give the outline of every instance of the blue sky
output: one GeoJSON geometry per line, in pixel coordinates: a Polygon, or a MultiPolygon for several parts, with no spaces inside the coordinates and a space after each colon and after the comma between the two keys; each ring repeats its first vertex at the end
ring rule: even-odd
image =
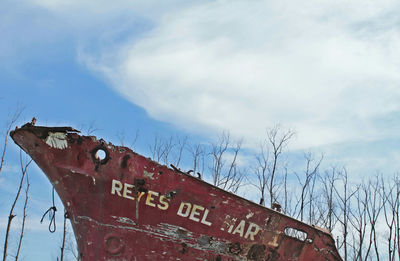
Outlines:
{"type": "MultiPolygon", "coordinates": [[[[117,133],[124,132],[128,141],[139,131],[138,151],[148,154],[147,145],[156,134],[190,136],[193,140],[207,142],[213,140],[222,130],[229,130],[233,138],[244,138],[244,145],[250,152],[264,136],[266,128],[279,124],[296,131],[296,137],[289,145],[293,160],[305,150],[325,154],[324,166],[345,165],[354,179],[374,174],[378,171],[390,175],[399,170],[400,92],[400,37],[399,2],[390,0],[376,1],[310,1],[301,4],[290,1],[170,1],[166,2],[150,1],[31,0],[21,1],[3,0],[0,4],[0,123],[2,128],[8,116],[19,106],[25,108],[17,124],[21,125],[36,116],[39,125],[68,125],[85,130],[92,124],[97,129],[93,134],[118,143],[117,133]]],[[[40,239],[35,242],[30,239],[24,251],[25,260],[51,260],[56,254],[61,235],[46,233],[46,225],[39,226],[40,215],[49,207],[51,190],[50,185],[34,165],[31,170],[32,182],[32,204],[30,208],[30,237],[40,239]]],[[[11,144],[7,156],[8,169],[0,174],[1,212],[6,214],[13,192],[8,189],[16,182],[16,160],[19,150],[11,144]]],[[[3,232],[6,215],[2,215],[0,225],[3,232]]]]}

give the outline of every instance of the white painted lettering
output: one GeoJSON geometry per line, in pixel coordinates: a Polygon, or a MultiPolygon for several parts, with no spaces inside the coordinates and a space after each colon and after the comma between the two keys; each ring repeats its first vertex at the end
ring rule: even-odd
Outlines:
{"type": "Polygon", "coordinates": [[[236,234],[237,233],[242,237],[243,237],[245,225],[245,221],[243,220],[241,220],[239,224],[233,232],[232,234],[236,234]]]}
{"type": "Polygon", "coordinates": [[[121,182],[117,180],[115,180],[113,178],[112,183],[111,194],[113,194],[117,193],[118,196],[122,196],[121,193],[121,191],[123,186],[121,182]]]}
{"type": "Polygon", "coordinates": [[[189,218],[190,219],[194,221],[199,222],[200,220],[198,216],[200,216],[201,213],[196,210],[204,210],[204,207],[203,207],[199,205],[194,204],[190,215],[189,218]]]}
{"type": "Polygon", "coordinates": [[[261,229],[261,227],[254,223],[250,223],[250,224],[245,235],[246,240],[249,236],[251,240],[254,241],[254,236],[258,234],[258,233],[261,229]]]}
{"type": "Polygon", "coordinates": [[[154,199],[153,196],[158,196],[159,194],[160,193],[156,192],[150,190],[146,193],[148,193],[147,196],[145,204],[153,207],[157,207],[156,206],[153,202],[154,199]]]}
{"type": "Polygon", "coordinates": [[[140,192],[138,196],[138,202],[140,202],[140,201],[143,196],[144,194],[145,196],[145,192],[140,192]]]}
{"type": "Polygon", "coordinates": [[[188,217],[190,213],[191,208],[191,204],[189,203],[181,202],[180,206],[178,210],[177,215],[184,217],[188,217]],[[184,211],[186,212],[183,212],[184,211]]]}
{"type": "Polygon", "coordinates": [[[207,226],[211,226],[212,224],[212,223],[206,220],[208,215],[209,211],[208,209],[205,209],[205,212],[202,218],[201,223],[207,225],[207,226]]]}
{"type": "Polygon", "coordinates": [[[124,183],[123,196],[123,197],[133,200],[135,200],[135,198],[131,196],[132,192],[130,189],[134,187],[133,185],[126,183],[124,183]]]}
{"type": "Polygon", "coordinates": [[[231,218],[230,215],[226,215],[225,218],[225,219],[222,225],[221,230],[224,231],[227,229],[228,229],[228,233],[231,233],[233,228],[234,223],[235,225],[236,219],[237,218],[231,218]]]}
{"type": "Polygon", "coordinates": [[[232,233],[232,231],[237,220],[237,218],[232,218],[230,225],[228,229],[228,233],[232,233]]]}
{"type": "Polygon", "coordinates": [[[161,203],[157,205],[158,208],[162,210],[164,210],[168,209],[169,205],[169,202],[168,204],[169,199],[163,195],[161,195],[159,199],[159,203],[161,203]]]}
{"type": "Polygon", "coordinates": [[[273,246],[271,247],[275,247],[279,246],[278,241],[277,243],[278,239],[278,235],[276,233],[273,237],[273,240],[269,242],[268,241],[268,245],[273,246]]]}
{"type": "MultiPolygon", "coordinates": [[[[136,197],[138,203],[142,200],[140,199],[145,198],[145,205],[153,207],[156,207],[161,210],[167,210],[169,207],[169,200],[166,196],[162,195],[158,192],[148,190],[147,193],[141,192],[137,193],[137,197],[136,196],[135,185],[127,183],[123,183],[120,181],[113,179],[111,186],[111,194],[126,198],[134,201],[136,197]],[[158,202],[156,201],[158,196],[158,202]],[[146,195],[148,196],[142,197],[146,195]]],[[[191,204],[186,202],[182,207],[181,205],[180,213],[186,217],[190,216],[191,204]]],[[[195,219],[198,214],[197,212],[193,214],[195,219]]]]}

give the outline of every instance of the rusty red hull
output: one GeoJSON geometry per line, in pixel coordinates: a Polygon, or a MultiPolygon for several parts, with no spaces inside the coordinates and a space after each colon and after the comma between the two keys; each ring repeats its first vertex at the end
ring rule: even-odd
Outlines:
{"type": "Polygon", "coordinates": [[[55,188],[69,214],[82,260],[235,260],[341,260],[330,234],[321,230],[222,190],[192,176],[159,164],[124,147],[118,147],[92,137],[81,136],[70,127],[37,127],[27,124],[11,133],[13,140],[30,155],[47,176],[55,188]],[[104,152],[104,158],[98,158],[99,152],[104,152]],[[304,237],[296,239],[294,232],[304,237]]]}

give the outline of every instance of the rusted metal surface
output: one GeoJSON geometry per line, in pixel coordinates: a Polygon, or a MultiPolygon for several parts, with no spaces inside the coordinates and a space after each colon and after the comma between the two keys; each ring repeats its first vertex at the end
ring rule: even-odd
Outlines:
{"type": "Polygon", "coordinates": [[[305,224],[276,211],[264,207],[213,186],[192,176],[159,164],[124,147],[119,147],[95,138],[79,135],[77,131],[69,127],[36,127],[29,123],[11,133],[13,140],[30,155],[51,181],[68,212],[74,230],[82,260],[210,260],[218,261],[249,260],[342,260],[335,247],[333,238],[328,232],[305,224]]]}

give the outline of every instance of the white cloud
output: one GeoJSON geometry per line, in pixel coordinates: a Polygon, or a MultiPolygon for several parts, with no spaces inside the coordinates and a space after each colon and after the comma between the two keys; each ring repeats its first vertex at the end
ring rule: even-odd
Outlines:
{"type": "Polygon", "coordinates": [[[396,16],[400,5],[394,1],[342,1],[295,3],[291,1],[212,1],[193,4],[189,2],[183,6],[172,2],[161,6],[156,2],[117,1],[111,4],[107,1],[70,1],[67,6],[61,1],[34,0],[34,2],[60,15],[77,27],[86,28],[81,37],[91,33],[87,28],[93,28],[107,44],[98,44],[95,49],[90,43],[80,49],[80,58],[92,69],[107,79],[118,92],[132,102],[144,108],[152,117],[193,131],[206,132],[229,129],[234,136],[257,140],[264,134],[266,127],[279,123],[285,126],[295,128],[298,133],[297,144],[299,148],[353,140],[369,141],[395,135],[400,126],[394,123],[389,129],[386,120],[399,112],[400,44],[399,22],[396,16]],[[121,31],[128,36],[112,40],[119,25],[129,24],[142,20],[151,25],[139,35],[125,29],[121,31]]]}
{"type": "Polygon", "coordinates": [[[129,41],[117,49],[105,50],[101,57],[91,57],[90,67],[105,74],[112,83],[113,87],[134,103],[144,108],[152,117],[194,130],[213,130],[230,129],[233,135],[259,138],[267,127],[279,122],[286,126],[294,126],[299,133],[298,146],[319,145],[356,139],[369,140],[378,138],[383,130],[374,124],[374,120],[384,118],[390,113],[398,112],[400,55],[398,48],[400,41],[399,27],[394,19],[393,13],[396,7],[394,2],[369,2],[365,5],[357,1],[350,3],[338,1],[334,5],[314,2],[299,5],[287,2],[272,3],[259,1],[248,3],[218,1],[167,13],[146,37],[129,41]]]}

